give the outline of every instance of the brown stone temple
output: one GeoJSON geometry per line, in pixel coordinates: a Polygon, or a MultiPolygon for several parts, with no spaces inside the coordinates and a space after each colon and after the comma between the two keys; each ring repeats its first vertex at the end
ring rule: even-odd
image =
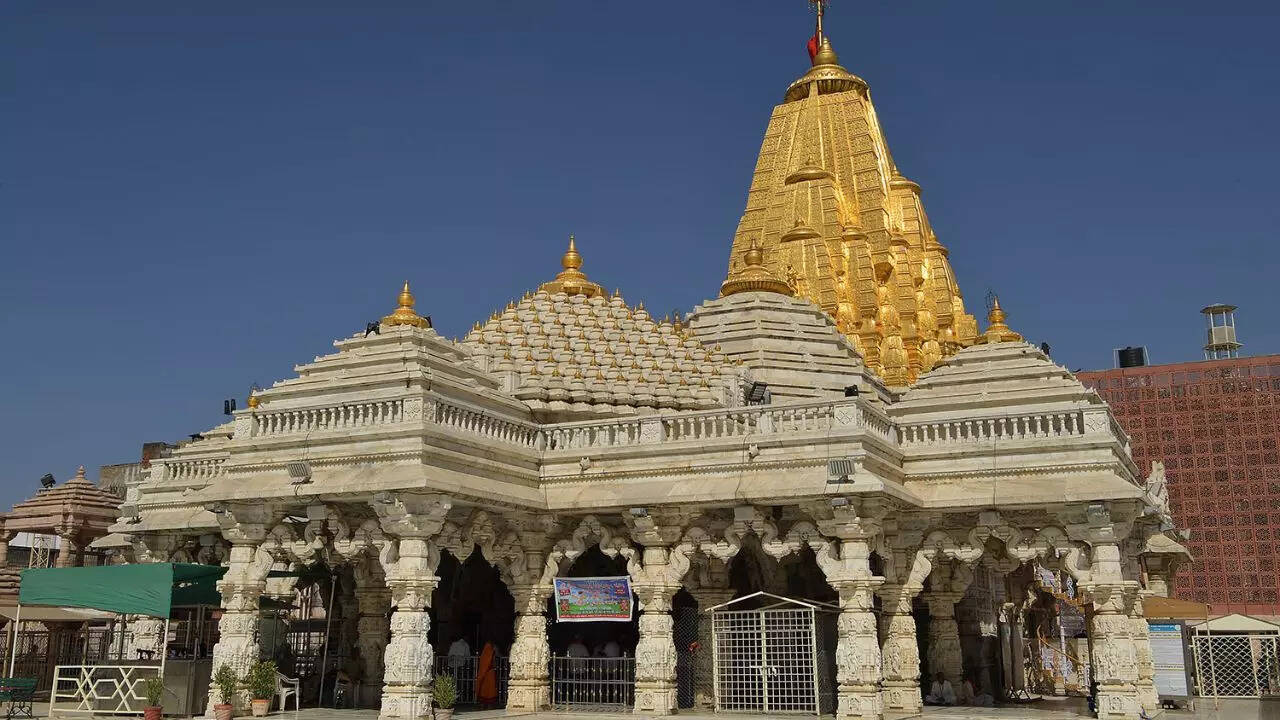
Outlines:
{"type": "Polygon", "coordinates": [[[108,528],[118,517],[120,499],[114,494],[97,486],[85,477],[85,468],[81,466],[74,477],[60,485],[42,489],[30,498],[13,506],[12,510],[0,516],[0,604],[16,604],[20,571],[26,568],[10,564],[8,556],[8,544],[15,534],[24,532],[60,537],[60,545],[53,562],[58,568],[85,564],[84,550],[90,542],[108,534],[108,528]]]}

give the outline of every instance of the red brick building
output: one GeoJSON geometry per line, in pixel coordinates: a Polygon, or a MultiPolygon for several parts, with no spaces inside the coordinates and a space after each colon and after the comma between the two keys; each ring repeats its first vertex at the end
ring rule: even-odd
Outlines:
{"type": "Polygon", "coordinates": [[[1187,546],[1196,561],[1179,573],[1174,593],[1179,598],[1211,604],[1213,614],[1236,612],[1280,616],[1280,450],[1280,354],[1076,373],[1085,385],[1096,389],[1111,406],[1119,422],[1131,436],[1134,459],[1145,475],[1152,461],[1165,462],[1171,506],[1178,526],[1193,531],[1187,546]]]}

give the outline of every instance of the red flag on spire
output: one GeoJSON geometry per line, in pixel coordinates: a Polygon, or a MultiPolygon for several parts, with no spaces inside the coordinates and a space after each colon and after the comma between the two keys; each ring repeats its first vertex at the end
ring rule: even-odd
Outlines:
{"type": "Polygon", "coordinates": [[[812,65],[815,61],[819,48],[819,36],[816,32],[807,42],[807,50],[812,65]]]}

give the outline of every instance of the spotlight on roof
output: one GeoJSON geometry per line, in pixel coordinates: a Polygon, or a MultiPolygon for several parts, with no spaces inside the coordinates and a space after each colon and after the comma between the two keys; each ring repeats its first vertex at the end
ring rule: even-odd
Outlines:
{"type": "Polygon", "coordinates": [[[1045,342],[1041,342],[1039,346],[1040,350],[1048,357],[1051,356],[1051,347],[1049,343],[1045,342]]]}
{"type": "Polygon", "coordinates": [[[133,525],[142,523],[142,519],[139,515],[135,515],[124,521],[128,524],[133,525]]]}
{"type": "Polygon", "coordinates": [[[634,507],[629,509],[630,514],[634,517],[641,518],[648,517],[649,513],[647,509],[642,507],[634,507]]]}
{"type": "Polygon", "coordinates": [[[847,506],[849,503],[849,499],[846,497],[841,497],[832,497],[830,500],[830,506],[833,508],[838,508],[847,506]]]}
{"type": "Polygon", "coordinates": [[[237,409],[237,402],[235,398],[232,398],[224,400],[223,414],[228,416],[232,415],[237,409]]]}
{"type": "Polygon", "coordinates": [[[771,400],[771,395],[767,383],[759,382],[752,382],[747,388],[745,400],[748,405],[758,405],[769,404],[771,400]]]}
{"type": "Polygon", "coordinates": [[[845,397],[858,397],[859,393],[859,387],[856,385],[851,385],[844,388],[844,393],[845,397]]]}
{"type": "Polygon", "coordinates": [[[378,321],[367,322],[364,337],[367,337],[371,334],[376,334],[380,335],[380,322],[378,321]]]}
{"type": "Polygon", "coordinates": [[[310,483],[312,473],[310,464],[305,461],[292,461],[287,464],[287,470],[290,476],[292,483],[296,485],[310,483]]]}
{"type": "Polygon", "coordinates": [[[52,488],[56,483],[55,476],[51,473],[46,473],[40,478],[40,482],[43,488],[52,488]]]}

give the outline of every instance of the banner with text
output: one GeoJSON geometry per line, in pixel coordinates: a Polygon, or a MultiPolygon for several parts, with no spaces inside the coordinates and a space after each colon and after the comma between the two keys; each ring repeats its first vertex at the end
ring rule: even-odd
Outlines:
{"type": "Polygon", "coordinates": [[[610,577],[555,578],[554,589],[556,608],[557,622],[629,622],[632,618],[632,593],[629,576],[610,577]]]}

